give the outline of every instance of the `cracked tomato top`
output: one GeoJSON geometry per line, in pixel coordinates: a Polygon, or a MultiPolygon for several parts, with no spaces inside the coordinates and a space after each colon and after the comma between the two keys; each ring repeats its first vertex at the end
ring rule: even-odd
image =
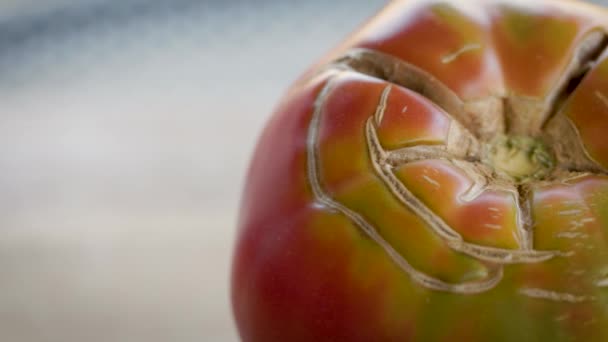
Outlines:
{"type": "Polygon", "coordinates": [[[233,308],[242,339],[252,341],[608,341],[608,140],[604,136],[608,130],[608,11],[574,1],[437,1],[394,1],[300,79],[286,95],[262,135],[249,171],[242,201],[232,279],[233,308]]]}

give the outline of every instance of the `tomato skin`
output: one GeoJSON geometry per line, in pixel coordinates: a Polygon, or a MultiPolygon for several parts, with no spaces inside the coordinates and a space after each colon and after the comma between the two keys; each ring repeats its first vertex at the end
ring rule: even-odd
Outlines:
{"type": "Polygon", "coordinates": [[[385,288],[393,286],[389,280],[394,267],[381,255],[375,267],[381,266],[387,270],[376,270],[384,279],[378,278],[367,284],[358,284],[348,272],[354,254],[363,259],[368,257],[349,242],[360,238],[356,228],[349,222],[335,213],[328,213],[314,206],[306,175],[306,134],[315,97],[325,82],[319,82],[291,94],[291,100],[280,107],[264,133],[249,172],[249,182],[243,202],[239,236],[234,262],[232,285],[233,304],[242,338],[246,341],[367,341],[379,339],[407,340],[411,334],[407,328],[399,332],[382,328],[385,313],[382,302],[387,300],[385,288]]]}
{"type": "MultiPolygon", "coordinates": [[[[586,164],[557,158],[565,166],[593,165],[592,172],[577,173],[575,177],[484,189],[469,199],[477,180],[449,158],[466,160],[483,149],[474,144],[466,151],[439,150],[438,157],[388,163],[392,152],[424,146],[434,150],[448,145],[460,118],[454,117],[450,106],[435,102],[423,92],[353,68],[338,67],[334,61],[357,51],[372,51],[410,65],[434,80],[467,111],[468,105],[491,98],[535,101],[534,106],[544,113],[579,49],[591,35],[607,30],[608,13],[592,6],[569,1],[450,1],[396,0],[312,68],[286,93],[260,138],[247,175],[241,205],[231,279],[231,294],[234,315],[242,341],[608,341],[608,171],[608,145],[602,134],[608,130],[608,53],[599,52],[579,84],[553,114],[577,133],[586,164]],[[531,235],[521,228],[524,213],[533,222],[531,235]],[[513,259],[485,255],[496,249],[513,259]],[[373,140],[385,149],[374,155],[373,140]],[[430,214],[438,217],[439,224],[424,217],[430,214]],[[522,204],[522,185],[527,196],[522,204]],[[484,252],[469,249],[479,246],[484,252]]],[[[525,122],[552,130],[555,119],[540,117],[525,122]]]]}

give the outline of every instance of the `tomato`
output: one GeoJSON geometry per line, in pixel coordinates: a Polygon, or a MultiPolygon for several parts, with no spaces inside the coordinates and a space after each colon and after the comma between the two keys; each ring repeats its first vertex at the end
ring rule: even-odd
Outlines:
{"type": "Polygon", "coordinates": [[[608,12],[591,5],[564,0],[544,1],[438,1],[406,0],[393,2],[302,76],[288,91],[260,138],[247,178],[242,201],[232,275],[232,304],[241,339],[252,341],[608,341],[608,57],[608,12]]]}

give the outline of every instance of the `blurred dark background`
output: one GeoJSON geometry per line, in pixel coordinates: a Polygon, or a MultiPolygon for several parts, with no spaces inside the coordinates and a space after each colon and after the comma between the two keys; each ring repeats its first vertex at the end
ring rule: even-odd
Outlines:
{"type": "Polygon", "coordinates": [[[383,0],[288,1],[284,0],[173,0],[4,0],[0,6],[0,246],[0,341],[37,342],[237,341],[237,336],[231,318],[228,293],[229,268],[240,190],[247,165],[258,134],[285,88],[311,63],[387,2],[383,0]]]}

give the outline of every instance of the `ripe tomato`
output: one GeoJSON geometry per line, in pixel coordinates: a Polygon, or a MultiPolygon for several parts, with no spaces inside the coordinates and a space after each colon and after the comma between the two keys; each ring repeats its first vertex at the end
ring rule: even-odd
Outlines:
{"type": "Polygon", "coordinates": [[[232,295],[235,317],[243,341],[608,341],[608,51],[608,12],[590,5],[564,0],[505,1],[441,1],[395,1],[307,73],[289,90],[261,137],[250,168],[244,192],[233,268],[232,295]]]}

